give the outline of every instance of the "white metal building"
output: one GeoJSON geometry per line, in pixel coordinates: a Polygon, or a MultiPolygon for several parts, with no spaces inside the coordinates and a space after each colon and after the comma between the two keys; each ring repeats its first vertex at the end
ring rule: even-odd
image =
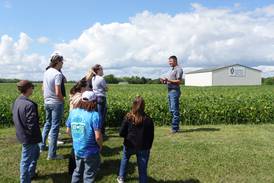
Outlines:
{"type": "Polygon", "coordinates": [[[261,71],[256,69],[238,64],[233,64],[235,65],[232,65],[207,69],[203,69],[190,72],[186,73],[185,76],[185,85],[188,86],[221,86],[242,85],[261,85],[261,71]]]}

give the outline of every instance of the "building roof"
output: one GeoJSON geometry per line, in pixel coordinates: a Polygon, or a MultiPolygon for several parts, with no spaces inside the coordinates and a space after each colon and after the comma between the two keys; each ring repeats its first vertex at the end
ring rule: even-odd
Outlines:
{"type": "Polygon", "coordinates": [[[195,71],[188,72],[185,74],[192,74],[197,73],[212,72],[220,69],[236,66],[240,66],[251,69],[256,71],[261,72],[261,70],[255,69],[251,67],[246,66],[239,64],[231,64],[233,65],[229,65],[220,67],[216,67],[204,69],[195,70],[195,71]]]}

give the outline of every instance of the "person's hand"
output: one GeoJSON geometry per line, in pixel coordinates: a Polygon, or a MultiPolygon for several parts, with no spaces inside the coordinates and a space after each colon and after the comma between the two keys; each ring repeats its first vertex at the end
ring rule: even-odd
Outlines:
{"type": "Polygon", "coordinates": [[[160,82],[163,84],[164,83],[164,79],[162,78],[160,78],[160,82]]]}
{"type": "Polygon", "coordinates": [[[166,84],[167,82],[167,78],[160,78],[160,81],[162,84],[166,84]]]}

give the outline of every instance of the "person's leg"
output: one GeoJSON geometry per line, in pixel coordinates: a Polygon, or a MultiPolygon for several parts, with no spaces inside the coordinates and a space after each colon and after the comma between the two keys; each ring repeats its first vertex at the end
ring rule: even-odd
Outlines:
{"type": "Polygon", "coordinates": [[[84,177],[84,181],[82,182],[87,183],[91,183],[95,182],[95,178],[98,170],[99,170],[100,164],[100,156],[101,155],[97,154],[93,156],[85,159],[84,177]]]}
{"type": "Polygon", "coordinates": [[[48,136],[49,132],[51,128],[52,122],[52,109],[51,105],[47,104],[45,104],[46,120],[46,121],[43,128],[42,137],[42,142],[40,144],[40,150],[45,150],[46,146],[46,140],[48,136]]]}
{"type": "Polygon", "coordinates": [[[31,156],[32,146],[29,144],[22,144],[22,152],[20,166],[20,183],[29,183],[31,182],[31,178],[29,172],[29,167],[31,163],[32,158],[31,156]]]}
{"type": "Polygon", "coordinates": [[[74,171],[75,167],[76,169],[75,157],[74,148],[72,147],[70,156],[69,161],[69,168],[68,169],[69,175],[72,175],[74,171]]]}
{"type": "Polygon", "coordinates": [[[119,179],[120,177],[123,181],[126,177],[127,166],[131,155],[132,155],[130,151],[132,150],[127,149],[124,145],[123,147],[123,153],[122,158],[120,164],[119,175],[119,179]]]}
{"type": "Polygon", "coordinates": [[[40,153],[40,149],[38,145],[39,144],[33,144],[32,147],[32,155],[31,153],[32,158],[31,165],[30,163],[29,169],[29,173],[31,178],[35,176],[35,173],[37,162],[39,158],[40,153]]]}
{"type": "Polygon", "coordinates": [[[173,132],[177,132],[179,130],[180,116],[179,107],[179,103],[180,91],[178,90],[173,90],[169,92],[170,103],[170,107],[171,111],[170,109],[172,116],[172,130],[173,132]]]}
{"type": "Polygon", "coordinates": [[[146,183],[148,182],[147,177],[147,168],[149,157],[150,151],[148,150],[141,150],[143,151],[139,151],[136,153],[137,159],[138,168],[139,176],[139,183],[146,183]]]}
{"type": "Polygon", "coordinates": [[[102,128],[103,130],[103,134],[105,134],[106,122],[107,107],[107,102],[106,97],[104,97],[104,101],[102,115],[103,128],[102,128]]]}
{"type": "Polygon", "coordinates": [[[49,145],[48,158],[54,158],[56,157],[57,143],[58,136],[59,132],[60,125],[63,114],[64,108],[64,104],[55,104],[53,105],[52,118],[51,136],[51,140],[49,145]]]}
{"type": "Polygon", "coordinates": [[[101,131],[104,136],[105,132],[105,112],[106,98],[104,97],[99,96],[97,100],[97,110],[99,114],[99,118],[101,122],[102,126],[102,130],[101,131]]]}
{"type": "MultiPolygon", "coordinates": [[[[57,146],[60,145],[64,144],[64,142],[59,140],[57,140],[57,146]]],[[[51,136],[51,132],[50,130],[48,137],[48,142],[50,145],[50,141],[51,139],[50,140],[51,136]]],[[[60,139],[60,137],[61,133],[59,131],[58,139],[60,139]]]]}
{"type": "Polygon", "coordinates": [[[83,175],[84,167],[85,165],[83,164],[85,164],[83,159],[76,156],[76,158],[75,156],[76,167],[73,173],[71,183],[77,183],[81,182],[83,175]]]}

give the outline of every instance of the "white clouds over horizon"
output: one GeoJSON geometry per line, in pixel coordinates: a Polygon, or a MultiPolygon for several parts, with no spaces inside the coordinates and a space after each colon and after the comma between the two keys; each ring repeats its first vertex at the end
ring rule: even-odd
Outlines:
{"type": "Polygon", "coordinates": [[[173,16],[166,14],[159,13],[155,14],[145,11],[129,19],[129,22],[124,23],[96,24],[86,30],[77,38],[65,43],[57,44],[56,48],[71,60],[69,68],[84,69],[89,66],[99,63],[109,70],[116,70],[115,74],[122,75],[130,70],[133,75],[138,75],[142,71],[146,75],[154,75],[150,68],[160,69],[158,68],[167,67],[167,58],[171,55],[177,55],[179,59],[182,63],[183,67],[206,67],[227,65],[237,63],[254,67],[262,65],[274,65],[274,13],[274,5],[247,12],[235,12],[231,9],[210,9],[196,3],[192,4],[193,11],[188,13],[180,13],[173,16]],[[132,68],[143,68],[142,70],[132,68]]]}
{"type": "Polygon", "coordinates": [[[24,33],[20,33],[19,39],[16,41],[13,40],[13,38],[7,35],[3,35],[1,38],[0,43],[0,78],[20,78],[37,80],[41,79],[40,73],[42,72],[43,64],[45,65],[45,58],[42,56],[35,53],[30,53],[32,54],[27,53],[27,52],[32,41],[32,40],[28,35],[24,33]]]}
{"type": "MultiPolygon", "coordinates": [[[[158,13],[153,13],[145,11],[130,18],[128,22],[122,23],[115,22],[107,24],[96,23],[89,28],[83,31],[79,37],[65,42],[55,44],[54,50],[63,54],[66,60],[64,67],[64,71],[67,75],[68,79],[78,79],[93,65],[99,63],[106,69],[106,74],[114,74],[119,76],[128,75],[137,75],[155,78],[168,70],[167,59],[170,55],[177,55],[181,65],[187,70],[193,70],[196,68],[202,68],[227,65],[237,63],[261,69],[266,72],[273,73],[274,59],[274,5],[256,9],[252,11],[239,11],[240,4],[234,5],[236,9],[214,8],[208,8],[199,4],[193,3],[191,12],[183,13],[179,13],[173,16],[168,14],[158,13]]],[[[33,40],[24,33],[21,33],[19,40],[13,42],[12,38],[6,35],[2,36],[0,48],[0,67],[4,66],[9,63],[16,63],[18,73],[27,75],[31,71],[24,66],[27,61],[33,64],[33,69],[37,72],[42,70],[47,61],[48,56],[43,56],[36,54],[26,54],[33,40]]],[[[42,37],[36,40],[43,45],[48,42],[48,38],[42,37]]],[[[1,73],[0,77],[5,77],[1,69],[1,73]]]]}

